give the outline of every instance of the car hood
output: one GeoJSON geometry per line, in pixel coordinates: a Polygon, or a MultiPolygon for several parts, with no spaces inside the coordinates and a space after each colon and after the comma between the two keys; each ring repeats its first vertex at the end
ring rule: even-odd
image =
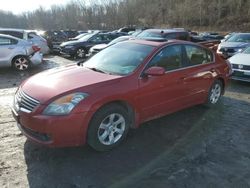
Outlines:
{"type": "Polygon", "coordinates": [[[96,72],[86,68],[80,66],[74,65],[64,67],[51,69],[35,75],[25,81],[21,86],[22,90],[28,95],[40,101],[41,104],[46,104],[51,99],[57,96],[71,91],[74,92],[74,90],[79,89],[84,92],[88,92],[89,90],[94,89],[94,85],[101,86],[102,83],[107,81],[116,80],[122,77],[117,75],[112,75],[96,72]]]}
{"type": "Polygon", "coordinates": [[[80,43],[84,43],[86,41],[81,41],[75,40],[77,41],[71,41],[63,42],[60,46],[62,47],[70,45],[75,45],[80,43]]]}
{"type": "Polygon", "coordinates": [[[237,54],[228,59],[231,64],[239,64],[246,65],[250,65],[250,54],[238,53],[240,54],[237,54]]]}
{"type": "Polygon", "coordinates": [[[239,42],[223,42],[218,46],[221,48],[237,48],[244,47],[248,45],[249,45],[249,43],[239,42]]]}
{"type": "Polygon", "coordinates": [[[105,44],[99,44],[94,46],[93,45],[92,49],[103,49],[107,47],[109,45],[105,44]]]}

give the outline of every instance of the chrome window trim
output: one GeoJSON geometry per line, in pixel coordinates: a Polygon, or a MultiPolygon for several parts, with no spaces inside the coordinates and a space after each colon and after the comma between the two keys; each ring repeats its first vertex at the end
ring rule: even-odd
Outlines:
{"type": "Polygon", "coordinates": [[[182,45],[180,46],[184,47],[184,45],[187,45],[196,46],[205,50],[211,53],[212,53],[213,57],[213,61],[211,62],[209,62],[205,64],[201,64],[197,65],[189,66],[184,67],[169,71],[165,71],[165,74],[174,72],[187,69],[192,68],[193,68],[197,67],[211,64],[216,63],[215,60],[215,55],[211,50],[201,46],[193,44],[183,44],[184,43],[180,44],[171,44],[164,46],[160,48],[156,51],[155,55],[150,58],[143,68],[140,74],[139,79],[143,79],[143,73],[145,70],[147,66],[158,53],[165,48],[170,46],[177,45],[182,45]]]}

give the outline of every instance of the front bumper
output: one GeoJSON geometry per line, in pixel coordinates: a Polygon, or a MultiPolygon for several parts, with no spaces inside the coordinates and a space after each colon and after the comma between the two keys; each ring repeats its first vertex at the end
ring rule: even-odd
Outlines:
{"type": "Polygon", "coordinates": [[[231,79],[241,81],[250,82],[250,70],[243,70],[237,69],[233,69],[233,73],[232,74],[231,79]]]}
{"type": "Polygon", "coordinates": [[[89,120],[87,117],[87,113],[75,114],[71,114],[67,116],[53,116],[37,115],[30,113],[26,113],[21,111],[17,112],[13,107],[12,110],[12,114],[17,122],[17,126],[26,137],[33,142],[50,147],[63,147],[78,146],[86,144],[87,126],[89,120]]]}

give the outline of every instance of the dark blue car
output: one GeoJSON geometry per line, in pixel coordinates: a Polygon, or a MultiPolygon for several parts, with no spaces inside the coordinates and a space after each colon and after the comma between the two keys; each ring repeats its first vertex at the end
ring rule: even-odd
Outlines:
{"type": "Polygon", "coordinates": [[[65,42],[60,45],[60,53],[63,54],[70,55],[71,57],[84,58],[88,53],[90,48],[97,44],[101,44],[105,43],[106,44],[113,40],[114,39],[120,36],[120,35],[113,33],[93,33],[83,37],[78,40],[65,42]]]}

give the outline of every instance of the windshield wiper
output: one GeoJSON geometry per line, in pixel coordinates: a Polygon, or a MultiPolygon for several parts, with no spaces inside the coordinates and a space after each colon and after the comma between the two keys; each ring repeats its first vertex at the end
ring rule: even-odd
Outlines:
{"type": "Polygon", "coordinates": [[[96,72],[104,73],[106,74],[108,73],[101,70],[100,69],[87,67],[87,68],[96,72]]]}

